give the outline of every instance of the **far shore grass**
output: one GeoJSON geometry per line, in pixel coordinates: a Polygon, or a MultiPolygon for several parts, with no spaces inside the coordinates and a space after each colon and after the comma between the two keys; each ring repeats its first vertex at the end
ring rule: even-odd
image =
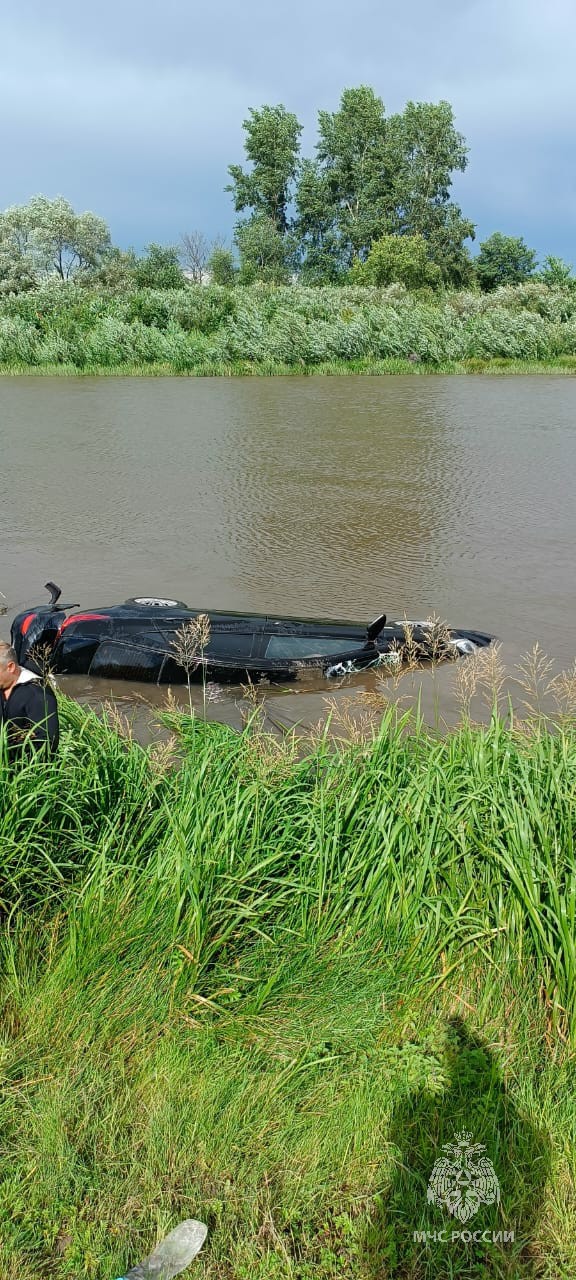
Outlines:
{"type": "Polygon", "coordinates": [[[100,365],[88,365],[82,368],[68,364],[27,365],[23,364],[0,365],[0,377],[17,377],[21,376],[82,378],[91,377],[112,378],[116,377],[153,378],[189,377],[193,378],[298,377],[385,376],[471,376],[478,375],[501,376],[543,375],[550,376],[576,376],[576,356],[564,356],[551,360],[526,360],[495,358],[474,358],[467,360],[432,363],[399,359],[335,361],[316,365],[299,365],[264,362],[207,363],[196,368],[181,369],[167,363],[100,365]]]}

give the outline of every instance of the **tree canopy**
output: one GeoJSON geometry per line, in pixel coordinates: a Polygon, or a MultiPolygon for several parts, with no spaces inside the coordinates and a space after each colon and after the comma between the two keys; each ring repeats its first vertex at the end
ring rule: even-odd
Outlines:
{"type": "Polygon", "coordinates": [[[277,283],[286,283],[289,275],[287,263],[288,247],[286,237],[282,235],[273,219],[265,214],[258,214],[238,226],[236,240],[240,255],[240,283],[250,284],[257,279],[277,283]]]}
{"type": "MultiPolygon", "coordinates": [[[[317,151],[313,158],[300,158],[301,124],[283,105],[252,109],[244,123],[246,156],[252,167],[230,165],[231,191],[237,212],[249,211],[249,218],[237,225],[237,245],[246,240],[245,228],[255,222],[261,237],[266,217],[284,241],[283,270],[296,266],[305,280],[322,282],[343,279],[355,261],[365,262],[374,243],[386,235],[422,236],[431,262],[439,266],[442,278],[463,280],[470,271],[470,258],[463,241],[474,237],[474,226],[449,198],[453,173],[466,167],[467,151],[463,136],[455,129],[452,109],[446,101],[437,104],[409,102],[402,113],[387,117],[383,102],[368,85],[345,89],[337,111],[319,110],[317,151]]],[[[262,269],[270,279],[268,258],[262,269]]]]}
{"type": "Polygon", "coordinates": [[[235,283],[236,275],[236,271],[232,252],[223,245],[216,245],[213,249],[207,263],[207,270],[210,274],[211,279],[213,283],[223,286],[231,286],[235,283]]]}
{"type": "Polygon", "coordinates": [[[291,197],[291,187],[298,171],[301,125],[295,116],[281,104],[275,106],[264,105],[260,110],[250,109],[249,118],[243,122],[246,155],[253,168],[247,172],[239,165],[228,166],[232,180],[225,190],[232,192],[236,211],[252,210],[252,216],[264,215],[272,221],[281,235],[288,227],[288,207],[291,197]]]}
{"type": "Polygon", "coordinates": [[[183,274],[179,264],[179,258],[178,249],[174,246],[164,247],[152,242],[147,248],[146,255],[136,260],[134,271],[134,280],[137,286],[162,289],[181,288],[184,282],[183,274]]]}
{"type": "Polygon", "coordinates": [[[576,280],[574,276],[572,266],[559,257],[551,255],[545,257],[542,268],[540,272],[540,279],[546,284],[552,287],[571,287],[576,285],[576,280]]]}
{"type": "Polygon", "coordinates": [[[356,282],[384,286],[397,282],[404,284],[409,289],[415,289],[427,286],[435,287],[440,283],[441,275],[440,268],[430,260],[427,244],[423,236],[419,234],[413,236],[403,235],[386,235],[374,242],[366,260],[363,264],[358,264],[352,275],[356,282]]]}
{"type": "MultiPolygon", "coordinates": [[[[319,110],[316,144],[312,155],[301,155],[302,123],[282,103],[252,108],[243,122],[245,162],[228,166],[228,186],[238,216],[234,234],[235,252],[197,229],[183,234],[178,247],[151,243],[142,254],[112,246],[107,223],[92,211],[78,213],[63,196],[36,195],[27,203],[0,210],[0,295],[24,293],[47,280],[73,281],[118,293],[141,289],[183,289],[189,283],[252,284],[255,280],[279,285],[298,279],[302,284],[403,283],[408,289],[481,287],[485,291],[521,283],[536,276],[536,253],[520,238],[496,232],[483,241],[475,259],[468,248],[475,237],[475,226],[452,197],[453,176],[466,170],[469,151],[449,103],[408,101],[402,111],[388,115],[383,101],[369,85],[344,88],[336,110],[319,110]]],[[[569,293],[576,290],[576,279],[569,264],[549,254],[536,277],[543,284],[569,293]]]]}
{"type": "Polygon", "coordinates": [[[480,250],[475,264],[477,277],[483,290],[489,291],[501,285],[522,283],[534,273],[536,265],[536,252],[528,248],[522,237],[507,236],[499,232],[495,232],[486,240],[480,244],[480,250]]]}
{"type": "Polygon", "coordinates": [[[15,273],[35,279],[54,273],[65,281],[80,272],[98,267],[110,245],[110,233],[105,222],[92,212],[76,213],[70,203],[61,196],[51,200],[42,195],[36,195],[26,205],[10,207],[0,214],[0,256],[10,254],[15,273]]]}

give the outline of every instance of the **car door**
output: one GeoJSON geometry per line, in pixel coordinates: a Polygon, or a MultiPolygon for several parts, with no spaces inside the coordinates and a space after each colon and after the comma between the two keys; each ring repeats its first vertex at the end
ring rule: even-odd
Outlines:
{"type": "Polygon", "coordinates": [[[265,619],[255,616],[240,617],[236,615],[221,615],[216,618],[212,615],[209,638],[205,653],[208,663],[213,665],[251,667],[261,655],[263,647],[262,640],[265,619]]]}

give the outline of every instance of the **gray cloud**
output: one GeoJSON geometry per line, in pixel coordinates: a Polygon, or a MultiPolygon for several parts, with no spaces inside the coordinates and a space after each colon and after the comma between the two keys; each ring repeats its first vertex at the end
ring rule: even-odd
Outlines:
{"type": "Polygon", "coordinates": [[[317,108],[334,109],[344,86],[369,82],[383,98],[388,110],[399,110],[407,100],[450,100],[470,148],[469,168],[454,185],[463,210],[477,222],[480,239],[495,228],[524,235],[539,250],[576,258],[572,245],[576,197],[573,128],[576,94],[573,59],[576,12],[567,0],[549,0],[545,17],[540,0],[416,0],[402,7],[357,0],[353,6],[340,0],[294,0],[286,7],[263,0],[222,0],[215,6],[171,0],[162,3],[102,0],[98,7],[83,8],[70,0],[30,0],[22,14],[4,15],[0,32],[0,116],[2,132],[1,206],[25,200],[36,191],[65,194],[79,207],[93,207],[107,219],[117,242],[139,246],[150,240],[173,241],[185,227],[200,226],[208,233],[232,231],[233,211],[224,190],[227,164],[242,156],[242,121],[250,106],[282,101],[305,123],[304,149],[313,150],[317,108]]]}

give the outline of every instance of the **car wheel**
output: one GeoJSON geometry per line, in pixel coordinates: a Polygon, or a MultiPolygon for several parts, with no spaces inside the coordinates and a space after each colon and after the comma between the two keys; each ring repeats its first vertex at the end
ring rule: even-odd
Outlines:
{"type": "Polygon", "coordinates": [[[125,605],[139,608],[168,609],[183,609],[187,611],[188,607],[184,602],[177,600],[165,598],[151,597],[138,597],[136,598],[130,598],[125,601],[125,605]]]}

